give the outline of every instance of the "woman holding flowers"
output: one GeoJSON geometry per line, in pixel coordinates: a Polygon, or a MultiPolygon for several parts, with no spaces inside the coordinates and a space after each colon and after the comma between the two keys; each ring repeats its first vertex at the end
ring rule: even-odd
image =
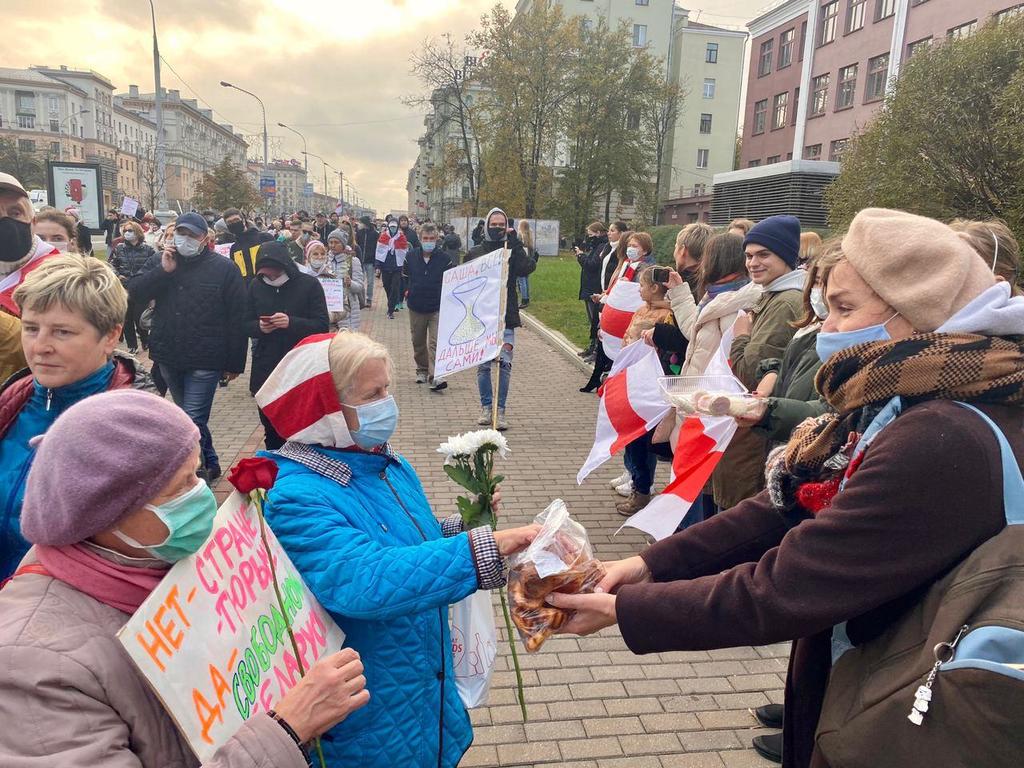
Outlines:
{"type": "Polygon", "coordinates": [[[386,348],[361,333],[309,336],[287,355],[255,398],[287,444],[269,456],[279,464],[279,475],[268,497],[267,520],[312,592],[346,634],[345,645],[360,652],[371,697],[369,705],[323,736],[323,748],[329,765],[444,767],[457,765],[472,740],[471,726],[453,679],[447,608],[479,589],[492,589],[505,584],[503,557],[525,548],[535,536],[535,526],[495,532],[486,524],[465,531],[462,515],[436,521],[416,472],[388,443],[398,423],[398,408],[389,392],[393,365],[386,348]]]}

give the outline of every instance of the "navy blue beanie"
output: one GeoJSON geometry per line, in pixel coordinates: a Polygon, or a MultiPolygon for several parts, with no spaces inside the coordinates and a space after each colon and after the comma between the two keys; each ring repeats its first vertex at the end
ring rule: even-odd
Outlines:
{"type": "Polygon", "coordinates": [[[796,268],[799,260],[801,227],[800,221],[797,217],[789,215],[780,215],[767,218],[759,222],[749,231],[744,240],[744,248],[751,243],[763,246],[778,256],[792,269],[796,268]]]}

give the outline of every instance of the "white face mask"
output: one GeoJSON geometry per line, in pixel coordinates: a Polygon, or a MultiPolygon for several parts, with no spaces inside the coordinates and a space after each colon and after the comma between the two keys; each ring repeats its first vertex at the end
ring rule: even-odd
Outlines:
{"type": "Polygon", "coordinates": [[[823,320],[827,318],[828,314],[828,306],[824,299],[821,287],[814,286],[810,291],[809,300],[813,311],[819,320],[823,320]]]}
{"type": "Polygon", "coordinates": [[[199,254],[201,250],[201,245],[200,241],[194,238],[184,235],[175,234],[173,240],[175,248],[179,254],[185,258],[193,257],[199,254]]]}
{"type": "Polygon", "coordinates": [[[123,234],[124,240],[130,243],[135,243],[137,239],[137,234],[133,231],[128,231],[123,234]]]}
{"type": "Polygon", "coordinates": [[[641,253],[639,248],[634,246],[629,246],[626,251],[627,258],[631,261],[636,261],[641,257],[641,253]]]}
{"type": "Polygon", "coordinates": [[[65,253],[68,252],[69,246],[69,242],[60,242],[54,243],[43,241],[49,246],[57,250],[61,253],[65,253]]]}
{"type": "Polygon", "coordinates": [[[277,288],[282,286],[289,281],[289,275],[286,273],[282,273],[279,277],[272,279],[264,275],[263,278],[264,282],[268,285],[277,288]]]}

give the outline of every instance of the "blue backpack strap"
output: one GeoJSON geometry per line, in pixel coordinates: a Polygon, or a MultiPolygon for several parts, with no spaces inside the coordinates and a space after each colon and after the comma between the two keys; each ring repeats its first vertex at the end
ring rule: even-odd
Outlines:
{"type": "Polygon", "coordinates": [[[995,434],[1000,448],[1003,480],[1004,510],[1007,525],[1013,525],[1024,524],[1024,480],[1014,454],[1002,430],[984,413],[974,406],[961,402],[956,403],[961,406],[972,410],[984,420],[995,434]]]}

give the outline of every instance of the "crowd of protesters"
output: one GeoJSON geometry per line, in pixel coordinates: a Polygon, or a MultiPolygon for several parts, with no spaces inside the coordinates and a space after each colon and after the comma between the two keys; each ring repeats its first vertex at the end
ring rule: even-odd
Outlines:
{"type": "MultiPolygon", "coordinates": [[[[493,362],[479,366],[480,423],[505,427],[516,333],[537,261],[529,227],[496,208],[481,219],[465,250],[451,227],[389,216],[384,220],[302,212],[267,220],[236,209],[182,213],[169,222],[109,213],[103,224],[108,261],[89,257],[75,212],[35,211],[17,178],[0,175],[0,579],[10,578],[0,592],[0,764],[16,766],[197,764],[160,703],[127,664],[114,635],[175,562],[197,551],[211,531],[221,466],[208,423],[217,391],[247,370],[277,478],[268,498],[267,520],[313,594],[346,634],[346,647],[325,655],[268,715],[250,718],[206,766],[310,765],[310,742],[318,736],[329,765],[455,766],[473,741],[470,720],[454,684],[447,606],[505,581],[505,558],[530,546],[539,528],[465,529],[458,514],[438,522],[414,470],[389,444],[399,421],[390,351],[359,330],[379,280],[378,310],[391,319],[407,311],[417,383],[445,391],[433,368],[444,272],[503,248],[509,275],[495,397],[493,362]],[[135,358],[140,347],[150,356],[151,372],[135,358]]],[[[728,336],[732,373],[756,399],[679,530],[631,558],[606,564],[595,594],[551,594],[549,604],[572,612],[558,631],[585,635],[616,624],[632,652],[692,651],[793,640],[785,704],[760,707],[756,717],[783,733],[755,738],[758,752],[791,768],[912,764],[893,755],[921,755],[934,764],[997,765],[1012,738],[982,721],[997,714],[1010,729],[1021,712],[1019,549],[1006,533],[1023,519],[1024,300],[1017,287],[1020,253],[1014,234],[1001,221],[939,221],[895,210],[867,209],[842,234],[823,241],[791,215],[733,222],[722,231],[695,222],[676,236],[672,267],[657,267],[654,239],[622,222],[592,222],[577,253],[594,370],[583,391],[597,390],[611,368],[600,321],[618,281],[636,283],[640,300],[621,342],[654,347],[665,375],[701,376],[728,336]],[[943,677],[934,689],[950,712],[936,717],[944,733],[913,729],[928,711],[937,669],[952,657],[924,658],[928,684],[914,664],[934,646],[933,629],[951,654],[960,641],[975,657],[954,657],[971,679],[943,677]],[[988,702],[949,703],[975,685],[988,702]]],[[[687,413],[674,413],[625,448],[619,514],[641,512],[656,493],[656,467],[671,461],[687,413]]]]}

